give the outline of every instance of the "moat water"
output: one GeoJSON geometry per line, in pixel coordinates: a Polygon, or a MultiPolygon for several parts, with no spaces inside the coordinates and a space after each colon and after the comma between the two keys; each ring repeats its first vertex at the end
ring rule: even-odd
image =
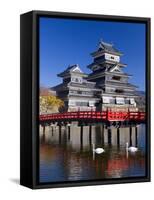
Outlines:
{"type": "Polygon", "coordinates": [[[88,126],[84,126],[82,130],[80,126],[62,127],[62,129],[57,128],[47,127],[44,134],[42,128],[40,128],[40,182],[43,183],[53,182],[70,181],[105,179],[145,176],[145,137],[146,135],[145,124],[141,124],[136,127],[132,125],[131,127],[120,127],[119,129],[116,127],[102,127],[102,125],[93,125],[90,132],[90,128],[88,126]],[[133,146],[138,146],[138,151],[134,153],[128,152],[126,150],[126,141],[133,146]],[[92,147],[94,143],[96,148],[100,147],[104,148],[105,152],[101,154],[97,154],[93,152],[92,147]]]}

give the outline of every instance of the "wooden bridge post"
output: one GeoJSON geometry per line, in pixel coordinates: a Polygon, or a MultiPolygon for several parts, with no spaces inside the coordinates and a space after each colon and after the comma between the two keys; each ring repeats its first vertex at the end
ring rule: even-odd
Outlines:
{"type": "Polygon", "coordinates": [[[135,129],[135,145],[137,148],[138,144],[138,128],[136,124],[135,129]]]}
{"type": "Polygon", "coordinates": [[[43,135],[45,135],[45,125],[43,125],[43,135]]]}
{"type": "Polygon", "coordinates": [[[130,140],[129,143],[131,147],[132,145],[132,126],[130,124],[130,140]]]}
{"type": "Polygon", "coordinates": [[[90,123],[89,128],[89,143],[91,146],[92,142],[92,125],[90,123]]]}
{"type": "Polygon", "coordinates": [[[119,148],[120,144],[120,129],[121,128],[117,127],[117,145],[119,148]]]}
{"type": "Polygon", "coordinates": [[[45,125],[43,125],[43,133],[42,138],[42,142],[45,142],[45,125]]]}
{"type": "Polygon", "coordinates": [[[102,124],[101,133],[101,137],[102,145],[104,145],[104,124],[102,124]]]}
{"type": "Polygon", "coordinates": [[[54,129],[53,126],[55,125],[51,124],[51,128],[52,136],[53,136],[54,129]]]}
{"type": "Polygon", "coordinates": [[[83,150],[83,125],[81,123],[80,136],[80,146],[81,148],[79,149],[83,150]]]}
{"type": "Polygon", "coordinates": [[[60,123],[59,125],[58,123],[59,127],[59,144],[61,144],[61,128],[62,128],[60,123]]]}
{"type": "Polygon", "coordinates": [[[70,126],[72,125],[68,124],[68,139],[70,142],[70,129],[71,127],[70,126]]]}
{"type": "Polygon", "coordinates": [[[111,130],[111,126],[109,126],[108,131],[108,144],[111,145],[112,141],[112,135],[111,130]]]}

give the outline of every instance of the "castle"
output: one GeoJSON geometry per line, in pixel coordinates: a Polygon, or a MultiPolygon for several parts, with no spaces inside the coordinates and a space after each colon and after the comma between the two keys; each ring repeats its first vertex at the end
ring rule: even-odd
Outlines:
{"type": "Polygon", "coordinates": [[[128,82],[131,75],[123,72],[123,69],[128,66],[120,61],[122,53],[113,46],[115,45],[101,41],[100,42],[98,48],[95,52],[91,53],[92,59],[93,57],[93,62],[87,66],[91,70],[91,74],[85,74],[80,68],[79,64],[68,66],[66,70],[59,74],[58,73],[58,77],[62,77],[63,81],[62,83],[50,89],[56,91],[57,96],[63,100],[65,105],[64,111],[72,112],[73,111],[104,111],[108,109],[119,111],[127,111],[129,110],[134,111],[138,110],[135,99],[138,97],[136,92],[137,86],[136,86],[128,82]]]}

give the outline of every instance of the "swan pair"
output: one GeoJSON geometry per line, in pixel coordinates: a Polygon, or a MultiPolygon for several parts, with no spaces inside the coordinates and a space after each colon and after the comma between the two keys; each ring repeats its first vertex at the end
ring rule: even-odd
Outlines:
{"type": "MultiPolygon", "coordinates": [[[[136,147],[130,146],[130,148],[127,141],[126,146],[126,151],[129,152],[127,151],[132,152],[137,152],[138,150],[138,148],[136,147]]],[[[102,148],[95,148],[95,144],[91,144],[93,145],[93,152],[99,154],[103,153],[106,151],[102,148]]]]}
{"type": "Polygon", "coordinates": [[[95,144],[91,144],[93,145],[93,152],[99,154],[103,153],[104,152],[106,151],[102,148],[95,148],[95,144]]]}
{"type": "Polygon", "coordinates": [[[136,147],[130,146],[130,148],[127,141],[126,146],[126,151],[129,152],[127,151],[132,152],[137,152],[138,150],[138,148],[136,147]]]}

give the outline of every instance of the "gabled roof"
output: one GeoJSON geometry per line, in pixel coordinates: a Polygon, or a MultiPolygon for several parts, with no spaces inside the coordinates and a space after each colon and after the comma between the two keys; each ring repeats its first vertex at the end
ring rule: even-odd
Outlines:
{"type": "Polygon", "coordinates": [[[82,73],[83,73],[80,68],[78,64],[73,64],[75,65],[69,65],[67,69],[64,71],[67,72],[76,71],[82,73]]]}
{"type": "Polygon", "coordinates": [[[119,66],[117,65],[113,65],[115,66],[110,67],[108,71],[111,72],[123,73],[119,66]]]}
{"type": "Polygon", "coordinates": [[[99,46],[100,51],[102,49],[110,52],[121,53],[120,51],[115,48],[113,44],[107,43],[103,41],[100,41],[99,46]]]}
{"type": "Polygon", "coordinates": [[[115,48],[113,44],[105,42],[101,40],[99,43],[98,48],[99,49],[91,54],[92,55],[96,56],[94,55],[97,54],[102,51],[105,52],[112,53],[116,55],[122,55],[122,51],[121,53],[118,49],[115,48]]]}
{"type": "Polygon", "coordinates": [[[73,73],[81,74],[84,75],[84,74],[80,68],[78,64],[73,64],[75,65],[69,65],[66,70],[65,70],[59,74],[57,75],[60,77],[64,77],[66,75],[73,73]]]}

